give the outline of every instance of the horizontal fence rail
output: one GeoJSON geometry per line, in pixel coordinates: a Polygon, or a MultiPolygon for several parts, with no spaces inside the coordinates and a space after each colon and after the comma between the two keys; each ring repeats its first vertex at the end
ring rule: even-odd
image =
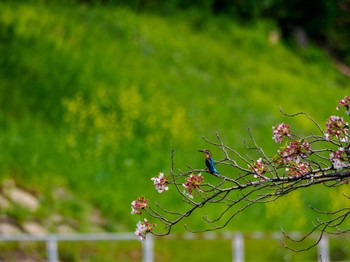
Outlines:
{"type": "MultiPolygon", "coordinates": [[[[46,242],[47,262],[59,262],[58,242],[71,241],[138,241],[134,233],[128,232],[126,233],[94,233],[50,234],[40,235],[24,234],[0,235],[0,241],[5,242],[24,242],[28,241],[35,242],[35,241],[46,242]]],[[[210,240],[221,239],[227,239],[232,241],[232,262],[244,262],[244,238],[263,239],[282,239],[283,235],[279,232],[268,234],[257,232],[248,234],[244,234],[240,232],[233,232],[217,233],[209,232],[201,235],[191,233],[181,234],[174,234],[167,237],[169,239],[185,239],[194,240],[200,237],[201,238],[210,240]]],[[[142,262],[154,262],[154,237],[150,233],[142,243],[142,262]]],[[[330,262],[329,251],[329,240],[326,234],[323,236],[317,247],[318,253],[318,260],[324,262],[330,262]]],[[[295,235],[299,235],[297,232],[295,235]]]]}

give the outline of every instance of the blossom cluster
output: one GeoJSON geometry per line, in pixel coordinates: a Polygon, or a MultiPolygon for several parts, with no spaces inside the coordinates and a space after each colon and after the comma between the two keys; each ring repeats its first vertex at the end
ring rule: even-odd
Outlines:
{"type": "MultiPolygon", "coordinates": [[[[184,180],[186,182],[182,186],[186,189],[184,193],[188,195],[189,197],[193,198],[193,191],[199,189],[200,185],[204,182],[204,177],[200,174],[196,175],[192,174],[184,180]]],[[[144,221],[138,221],[136,228],[135,233],[139,240],[141,241],[145,239],[147,234],[151,232],[157,225],[155,224],[150,224],[146,218],[144,221]]],[[[142,210],[148,208],[148,199],[142,196],[131,202],[131,210],[132,208],[131,214],[142,215],[142,210]]],[[[164,173],[160,173],[157,177],[150,178],[154,183],[155,188],[159,193],[163,193],[169,189],[168,187],[169,179],[164,177],[164,173]]]]}
{"type": "Polygon", "coordinates": [[[331,140],[334,136],[342,142],[347,142],[348,140],[348,123],[344,121],[345,120],[341,117],[337,116],[331,116],[327,122],[326,123],[326,138],[327,140],[331,140]]]}
{"type": "Polygon", "coordinates": [[[144,221],[139,221],[136,226],[136,229],[135,233],[139,240],[141,241],[145,239],[147,234],[153,230],[156,225],[157,224],[150,224],[147,219],[144,219],[144,221]]]}
{"type": "MultiPolygon", "coordinates": [[[[156,224],[150,224],[147,219],[144,219],[144,222],[140,221],[137,223],[135,233],[136,235],[139,239],[141,241],[145,239],[147,234],[152,231],[156,224]]],[[[131,207],[132,209],[131,214],[135,214],[140,215],[142,214],[142,210],[148,208],[148,200],[142,196],[133,201],[132,200],[131,207]]],[[[168,190],[168,181],[169,179],[164,177],[164,173],[158,173],[160,174],[156,177],[151,178],[151,179],[154,183],[155,189],[160,193],[162,193],[168,190]]]]}
{"type": "Polygon", "coordinates": [[[338,106],[336,108],[338,111],[343,105],[346,109],[346,114],[349,115],[350,115],[350,97],[346,96],[343,99],[338,101],[338,106]]]}
{"type": "Polygon", "coordinates": [[[194,189],[198,189],[200,186],[204,181],[204,178],[201,174],[201,173],[196,176],[197,175],[192,174],[188,177],[185,180],[185,184],[184,182],[183,186],[185,189],[184,193],[188,195],[191,198],[193,198],[193,191],[194,189]]]}
{"type": "Polygon", "coordinates": [[[299,163],[293,162],[291,162],[287,165],[289,166],[285,169],[288,175],[291,176],[301,176],[306,174],[310,172],[311,172],[311,168],[309,163],[307,162],[297,162],[299,163]]]}
{"type": "Polygon", "coordinates": [[[345,149],[342,147],[330,154],[330,159],[332,163],[334,168],[338,170],[339,169],[341,169],[345,167],[349,167],[350,166],[348,158],[346,154],[346,153],[345,149]]]}
{"type": "Polygon", "coordinates": [[[272,140],[273,138],[276,142],[277,143],[281,143],[283,139],[283,137],[290,137],[290,126],[286,124],[282,123],[277,126],[273,126],[273,135],[272,140]]]}
{"type": "MultiPolygon", "coordinates": [[[[145,220],[144,218],[144,222],[139,221],[136,226],[135,234],[138,238],[141,241],[145,239],[147,234],[152,231],[156,224],[151,225],[146,218],[145,220]]],[[[131,214],[134,214],[141,215],[141,210],[147,208],[148,206],[147,202],[149,201],[142,196],[138,198],[131,203],[131,207],[132,209],[131,214]]]]}
{"type": "Polygon", "coordinates": [[[159,175],[160,176],[151,178],[152,181],[154,181],[154,185],[156,189],[159,193],[162,193],[168,190],[168,178],[166,178],[164,177],[164,173],[159,173],[159,175]]]}
{"type": "Polygon", "coordinates": [[[259,158],[259,159],[255,161],[253,165],[249,167],[258,175],[254,175],[254,177],[258,177],[260,174],[260,176],[264,174],[267,171],[265,166],[262,160],[262,158],[259,158]]]}
{"type": "Polygon", "coordinates": [[[143,196],[138,198],[131,203],[131,207],[132,209],[131,214],[135,214],[140,215],[142,214],[142,211],[140,210],[147,208],[148,206],[147,202],[148,202],[147,198],[146,200],[143,196]]]}
{"type": "Polygon", "coordinates": [[[311,151],[311,150],[310,146],[308,142],[302,139],[300,140],[295,140],[290,142],[287,146],[283,147],[279,150],[278,151],[279,156],[281,157],[284,164],[287,164],[291,162],[300,163],[301,159],[309,155],[311,151]]]}

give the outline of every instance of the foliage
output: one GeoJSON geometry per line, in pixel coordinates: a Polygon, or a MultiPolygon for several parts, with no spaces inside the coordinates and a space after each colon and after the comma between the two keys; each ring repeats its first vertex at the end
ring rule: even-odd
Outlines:
{"type": "Polygon", "coordinates": [[[151,10],[158,13],[167,14],[185,10],[193,10],[201,14],[201,20],[205,20],[209,14],[223,15],[228,16],[245,23],[253,21],[257,19],[268,18],[278,23],[285,38],[290,40],[302,30],[312,41],[329,50],[337,56],[337,58],[349,63],[350,56],[350,50],[347,44],[349,40],[348,28],[350,23],[348,18],[350,10],[348,1],[344,0],[339,0],[333,1],[325,0],[309,2],[298,0],[291,1],[269,0],[260,0],[262,1],[248,0],[243,1],[239,0],[230,1],[228,0],[209,0],[201,1],[169,0],[165,1],[157,0],[83,0],[85,1],[77,0],[75,2],[108,5],[117,5],[127,6],[136,11],[140,11],[151,10]]]}

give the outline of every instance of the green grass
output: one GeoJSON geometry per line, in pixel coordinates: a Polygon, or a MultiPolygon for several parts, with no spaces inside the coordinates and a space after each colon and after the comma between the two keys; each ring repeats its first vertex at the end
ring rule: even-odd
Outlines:
{"type": "MultiPolygon", "coordinates": [[[[130,216],[130,202],[141,194],[157,200],[159,195],[153,189],[150,178],[161,172],[169,173],[171,149],[175,149],[176,168],[186,169],[186,164],[203,168],[203,160],[196,150],[208,146],[201,138],[202,134],[213,140],[218,130],[225,142],[238,150],[244,150],[244,139],[248,138],[247,128],[251,128],[257,141],[271,155],[277,149],[271,138],[271,126],[283,121],[293,124],[292,128],[296,133],[307,134],[313,127],[305,118],[289,119],[279,114],[279,105],[288,113],[306,111],[323,126],[329,115],[337,114],[335,108],[338,100],[349,93],[350,81],[338,72],[324,53],[312,46],[302,50],[291,50],[281,42],[272,46],[268,41],[268,34],[277,27],[270,21],[260,21],[250,25],[239,25],[225,17],[204,17],[195,12],[185,12],[167,17],[148,13],[134,13],[127,9],[114,7],[60,4],[54,1],[47,4],[22,1],[0,3],[0,122],[2,127],[0,131],[0,175],[2,179],[15,178],[18,183],[34,189],[40,194],[44,208],[38,214],[40,220],[52,212],[59,212],[83,221],[93,207],[99,208],[108,220],[108,229],[119,231],[134,230],[137,218],[130,216]],[[74,194],[74,203],[53,203],[52,193],[57,187],[63,187],[74,194]]],[[[293,204],[298,209],[289,211],[291,218],[283,216],[284,200],[274,206],[258,206],[251,208],[231,223],[228,229],[277,231],[283,224],[291,230],[306,230],[313,217],[306,204],[315,203],[326,208],[329,204],[327,195],[316,188],[296,196],[293,204]],[[321,199],[315,199],[315,193],[322,195],[321,199]]],[[[180,206],[179,200],[169,192],[170,196],[164,201],[169,206],[180,206]]],[[[201,217],[194,215],[190,222],[198,227],[203,227],[201,217]]],[[[215,207],[209,207],[208,214],[216,213],[215,207]]],[[[79,230],[88,231],[86,224],[79,230]]],[[[221,158],[217,151],[214,158],[221,158]]]]}

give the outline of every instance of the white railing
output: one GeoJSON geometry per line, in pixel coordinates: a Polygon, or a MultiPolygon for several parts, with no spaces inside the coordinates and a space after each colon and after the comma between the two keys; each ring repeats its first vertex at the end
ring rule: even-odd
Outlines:
{"type": "MultiPolygon", "coordinates": [[[[37,235],[24,234],[4,235],[0,235],[0,242],[22,242],[29,241],[33,242],[38,241],[46,242],[47,262],[59,262],[58,246],[58,242],[69,241],[138,241],[134,233],[92,233],[90,234],[59,234],[37,235]]],[[[232,240],[232,262],[244,262],[244,236],[241,232],[231,233],[224,233],[224,238],[232,240]]],[[[142,262],[154,262],[154,237],[151,235],[147,235],[147,239],[142,242],[142,262]]],[[[329,251],[329,240],[326,234],[324,235],[317,247],[318,249],[318,260],[324,262],[330,262],[329,251]]],[[[254,233],[250,234],[250,238],[260,239],[268,237],[261,233],[254,233]]],[[[211,239],[218,238],[219,234],[212,233],[205,237],[211,239]]],[[[194,239],[197,237],[192,234],[185,234],[184,238],[194,239]]],[[[277,233],[272,235],[272,238],[281,238],[281,234],[277,233]]]]}

